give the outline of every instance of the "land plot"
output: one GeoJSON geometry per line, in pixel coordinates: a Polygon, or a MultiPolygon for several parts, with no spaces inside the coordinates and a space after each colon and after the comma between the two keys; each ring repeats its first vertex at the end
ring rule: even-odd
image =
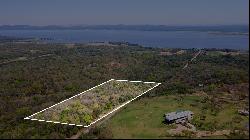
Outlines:
{"type": "Polygon", "coordinates": [[[88,90],[83,92],[63,101],[43,110],[25,118],[26,119],[48,122],[53,123],[57,123],[71,125],[82,126],[87,127],[101,119],[116,110],[127,104],[133,100],[140,96],[159,85],[161,83],[150,82],[134,81],[120,80],[116,80],[112,79],[88,90]]]}

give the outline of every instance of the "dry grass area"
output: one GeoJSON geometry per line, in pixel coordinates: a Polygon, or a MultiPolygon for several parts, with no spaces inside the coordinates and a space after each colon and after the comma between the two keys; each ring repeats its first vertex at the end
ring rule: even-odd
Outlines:
{"type": "Polygon", "coordinates": [[[166,56],[177,55],[181,55],[187,52],[185,51],[187,50],[180,50],[176,52],[166,51],[161,51],[159,55],[166,56]]]}

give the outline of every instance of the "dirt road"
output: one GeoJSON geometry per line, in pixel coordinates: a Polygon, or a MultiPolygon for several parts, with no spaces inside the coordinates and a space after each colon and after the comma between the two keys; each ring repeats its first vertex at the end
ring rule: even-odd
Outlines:
{"type": "Polygon", "coordinates": [[[199,56],[202,51],[200,49],[199,52],[195,54],[195,55],[191,60],[187,62],[185,66],[182,68],[185,69],[188,67],[189,63],[193,61],[193,60],[197,58],[198,54],[199,56]]]}

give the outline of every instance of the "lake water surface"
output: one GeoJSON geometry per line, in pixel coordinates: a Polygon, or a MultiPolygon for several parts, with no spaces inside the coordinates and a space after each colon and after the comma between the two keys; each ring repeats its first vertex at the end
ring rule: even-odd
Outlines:
{"type": "Polygon", "coordinates": [[[137,43],[144,46],[149,47],[176,48],[223,48],[245,50],[249,50],[249,36],[243,35],[223,35],[209,34],[208,32],[186,31],[143,31],[121,30],[0,30],[0,35],[22,37],[50,38],[53,38],[53,42],[66,43],[83,43],[105,41],[124,41],[132,43],[137,43]]]}

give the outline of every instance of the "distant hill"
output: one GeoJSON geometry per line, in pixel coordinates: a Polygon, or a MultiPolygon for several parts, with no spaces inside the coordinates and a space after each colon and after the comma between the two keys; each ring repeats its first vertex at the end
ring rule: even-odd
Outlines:
{"type": "Polygon", "coordinates": [[[157,25],[89,25],[69,26],[59,26],[55,25],[43,26],[39,26],[19,25],[2,25],[1,27],[0,25],[0,30],[56,30],[83,30],[87,29],[96,30],[129,30],[148,31],[203,31],[207,32],[209,31],[228,32],[233,32],[248,33],[249,31],[249,26],[247,25],[228,25],[208,26],[177,26],[157,25]]]}

